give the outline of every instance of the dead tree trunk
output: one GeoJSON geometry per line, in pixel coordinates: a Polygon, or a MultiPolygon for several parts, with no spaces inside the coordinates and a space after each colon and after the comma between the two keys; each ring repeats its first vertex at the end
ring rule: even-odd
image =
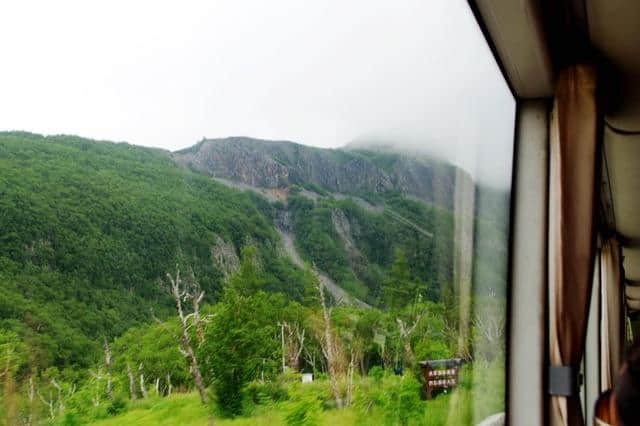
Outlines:
{"type": "Polygon", "coordinates": [[[102,379],[102,375],[100,370],[94,372],[90,369],[89,372],[96,382],[96,384],[95,395],[92,397],[92,401],[93,405],[97,407],[100,403],[101,397],[101,392],[102,392],[100,383],[102,379]]]}
{"type": "Polygon", "coordinates": [[[324,293],[324,287],[320,280],[316,281],[322,309],[324,326],[324,335],[321,342],[323,352],[327,361],[327,368],[330,381],[330,386],[332,394],[336,402],[336,406],[339,408],[343,408],[343,403],[338,385],[338,376],[337,366],[338,362],[331,327],[330,309],[327,308],[324,293]]]}
{"type": "Polygon", "coordinates": [[[183,298],[189,297],[193,300],[195,305],[199,305],[203,297],[204,291],[197,295],[190,295],[182,286],[179,269],[174,279],[170,274],[166,274],[170,284],[170,292],[174,299],[176,306],[181,331],[181,335],[179,339],[180,343],[180,351],[190,364],[190,369],[194,383],[198,391],[201,402],[206,405],[206,393],[201,374],[197,359],[189,338],[188,330],[189,326],[183,310],[182,303],[183,298]]]}
{"type": "Polygon", "coordinates": [[[127,371],[129,382],[130,399],[135,402],[137,399],[136,389],[134,377],[129,363],[127,361],[127,371]]]}
{"type": "Polygon", "coordinates": [[[56,379],[51,379],[51,383],[56,389],[58,393],[58,410],[60,415],[63,415],[65,410],[64,401],[62,395],[62,389],[60,385],[54,380],[56,379]]]}
{"type": "Polygon", "coordinates": [[[140,389],[142,397],[142,399],[147,399],[148,395],[147,396],[147,391],[145,385],[143,370],[143,364],[140,364],[138,369],[139,373],[139,379],[140,389]]]}
{"type": "Polygon", "coordinates": [[[281,326],[282,345],[283,357],[282,361],[283,365],[283,372],[285,365],[285,353],[286,355],[286,364],[288,367],[298,371],[300,362],[300,357],[304,348],[305,334],[305,330],[297,323],[292,325],[284,321],[280,324],[281,326]]]}
{"type": "Polygon", "coordinates": [[[54,402],[53,396],[51,391],[49,391],[49,398],[47,401],[38,391],[38,395],[41,400],[44,404],[48,406],[50,419],[53,420],[55,419],[54,402]]]}
{"type": "Polygon", "coordinates": [[[304,359],[312,368],[312,370],[315,374],[316,368],[316,354],[310,351],[306,348],[304,350],[304,359]]]}
{"type": "Polygon", "coordinates": [[[105,392],[108,399],[111,400],[113,399],[112,383],[111,378],[111,354],[109,346],[107,341],[105,337],[103,346],[104,348],[104,353],[105,371],[106,383],[105,392]]]}
{"type": "Polygon", "coordinates": [[[156,378],[155,383],[155,389],[156,395],[159,395],[160,393],[160,378],[156,378]]]}
{"type": "Polygon", "coordinates": [[[285,357],[286,355],[284,332],[284,322],[280,322],[282,323],[279,323],[281,331],[281,350],[282,354],[281,361],[282,372],[284,373],[286,369],[285,357]]]}
{"type": "Polygon", "coordinates": [[[204,319],[201,317],[199,308],[205,294],[196,279],[192,269],[190,267],[190,276],[188,281],[185,286],[185,299],[190,299],[192,303],[192,314],[187,315],[187,319],[190,315],[192,318],[192,323],[195,330],[198,345],[201,345],[204,341],[204,335],[203,322],[206,322],[206,318],[204,319]]]}
{"type": "Polygon", "coordinates": [[[31,375],[30,374],[29,379],[28,395],[29,405],[29,410],[27,422],[29,426],[31,426],[34,422],[33,414],[34,412],[34,405],[35,389],[33,381],[33,376],[31,375]]]}
{"type": "Polygon", "coordinates": [[[167,396],[170,396],[172,392],[171,374],[167,374],[166,378],[167,382],[167,396]]]}
{"type": "Polygon", "coordinates": [[[347,379],[347,387],[346,406],[351,406],[353,399],[353,378],[354,368],[355,354],[353,348],[352,348],[350,357],[350,361],[348,370],[347,379]]]}
{"type": "Polygon", "coordinates": [[[413,370],[416,365],[415,357],[411,345],[411,336],[418,324],[422,316],[418,315],[415,320],[411,327],[407,328],[403,320],[396,318],[396,321],[398,325],[400,337],[402,342],[405,354],[405,358],[409,367],[413,370]]]}

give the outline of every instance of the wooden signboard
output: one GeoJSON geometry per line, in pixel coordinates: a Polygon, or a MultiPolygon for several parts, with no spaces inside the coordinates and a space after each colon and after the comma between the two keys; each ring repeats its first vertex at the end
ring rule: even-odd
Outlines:
{"type": "Polygon", "coordinates": [[[456,387],[458,383],[458,377],[459,369],[462,363],[461,358],[456,358],[452,359],[425,361],[419,362],[423,370],[425,385],[425,391],[427,399],[432,399],[434,390],[441,389],[451,389],[456,387]]]}

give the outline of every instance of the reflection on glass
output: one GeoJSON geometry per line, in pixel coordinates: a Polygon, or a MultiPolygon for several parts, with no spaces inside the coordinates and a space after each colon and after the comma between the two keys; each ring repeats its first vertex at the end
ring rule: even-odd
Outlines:
{"type": "Polygon", "coordinates": [[[50,134],[78,134],[98,139],[6,131],[0,137],[0,418],[27,424],[200,424],[227,418],[230,424],[475,424],[505,412],[505,342],[509,217],[514,101],[465,1],[244,2],[226,1],[190,2],[179,8],[114,1],[98,11],[63,2],[44,12],[55,19],[38,20],[39,36],[24,32],[25,6],[11,5],[14,18],[0,28],[0,39],[21,39],[3,52],[9,63],[25,65],[3,69],[9,76],[0,80],[0,114],[9,127],[50,134]],[[106,142],[101,139],[130,140],[134,145],[106,142]]]}

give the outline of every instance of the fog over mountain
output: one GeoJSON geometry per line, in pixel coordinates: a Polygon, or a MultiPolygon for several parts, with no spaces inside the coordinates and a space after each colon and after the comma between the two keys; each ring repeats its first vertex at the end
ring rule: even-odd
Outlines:
{"type": "Polygon", "coordinates": [[[515,103],[465,0],[375,0],[304,2],[285,0],[271,2],[226,0],[170,2],[116,0],[99,4],[70,0],[55,2],[29,0],[18,2],[3,2],[0,6],[3,24],[0,28],[0,47],[6,67],[0,68],[0,130],[20,129],[48,134],[73,134],[174,150],[184,148],[205,137],[247,136],[264,139],[288,140],[319,147],[339,147],[357,140],[388,139],[404,149],[421,149],[463,167],[479,179],[500,187],[508,185],[515,103]]]}

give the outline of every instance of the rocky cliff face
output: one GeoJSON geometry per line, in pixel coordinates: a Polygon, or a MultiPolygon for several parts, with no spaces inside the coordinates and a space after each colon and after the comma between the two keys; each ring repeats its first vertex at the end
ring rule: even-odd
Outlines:
{"type": "Polygon", "coordinates": [[[319,149],[283,141],[266,141],[241,137],[205,140],[192,147],[173,154],[175,160],[181,164],[214,177],[221,178],[260,188],[284,188],[295,184],[304,186],[310,184],[332,192],[351,194],[396,191],[415,196],[425,201],[451,208],[453,204],[453,191],[455,180],[455,167],[425,158],[419,159],[406,157],[398,154],[382,153],[360,149],[356,150],[340,149],[319,149]]]}

